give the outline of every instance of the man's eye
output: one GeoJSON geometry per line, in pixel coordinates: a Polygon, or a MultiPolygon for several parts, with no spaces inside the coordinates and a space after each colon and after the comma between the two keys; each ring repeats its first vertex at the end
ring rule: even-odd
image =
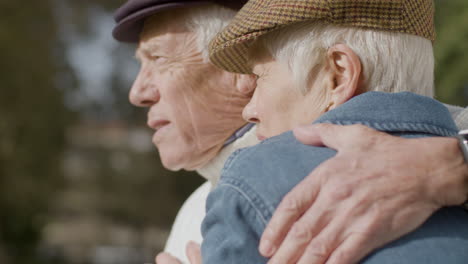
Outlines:
{"type": "MultiPolygon", "coordinates": [[[[255,80],[254,84],[255,82],[255,87],[259,86],[258,85],[259,76],[257,75],[255,75],[255,80]]],[[[254,90],[253,88],[252,90],[254,90]]]]}
{"type": "Polygon", "coordinates": [[[149,59],[154,62],[162,62],[166,60],[166,57],[156,55],[153,55],[149,56],[149,59]]]}
{"type": "Polygon", "coordinates": [[[258,83],[258,81],[259,81],[264,78],[264,75],[255,75],[256,77],[255,82],[258,83]]]}

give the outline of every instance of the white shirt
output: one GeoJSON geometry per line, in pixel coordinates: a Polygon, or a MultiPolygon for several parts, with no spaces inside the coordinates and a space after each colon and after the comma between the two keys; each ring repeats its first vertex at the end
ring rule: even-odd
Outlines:
{"type": "Polygon", "coordinates": [[[185,252],[185,247],[190,240],[201,244],[202,240],[201,230],[201,224],[205,215],[205,205],[208,194],[212,188],[212,184],[208,181],[206,182],[196,189],[185,202],[179,211],[171,230],[170,235],[166,243],[165,251],[176,257],[184,263],[189,263],[185,252]]]}
{"type": "Polygon", "coordinates": [[[468,129],[468,107],[466,108],[464,108],[456,106],[446,105],[446,106],[450,112],[456,124],[460,130],[463,130],[468,129]]]}
{"type": "Polygon", "coordinates": [[[201,231],[201,225],[205,215],[205,205],[208,194],[218,181],[223,167],[226,160],[235,150],[257,144],[259,142],[256,136],[256,129],[254,127],[232,143],[224,147],[216,157],[203,167],[197,170],[198,173],[208,180],[194,191],[185,202],[179,211],[173,225],[164,251],[179,259],[184,263],[189,263],[188,259],[185,253],[186,246],[189,241],[193,241],[197,243],[201,244],[202,240],[201,231]]]}

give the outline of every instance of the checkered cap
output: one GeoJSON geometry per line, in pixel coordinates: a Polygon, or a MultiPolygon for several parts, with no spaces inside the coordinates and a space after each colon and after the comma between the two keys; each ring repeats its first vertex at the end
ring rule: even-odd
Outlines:
{"type": "Polygon", "coordinates": [[[252,41],[264,34],[291,24],[304,21],[320,21],[324,23],[342,26],[358,27],[368,29],[407,33],[423,37],[435,41],[434,10],[433,0],[250,0],[239,12],[231,23],[213,39],[210,45],[210,59],[216,65],[228,71],[242,73],[250,73],[251,70],[247,63],[247,53],[252,41]]]}

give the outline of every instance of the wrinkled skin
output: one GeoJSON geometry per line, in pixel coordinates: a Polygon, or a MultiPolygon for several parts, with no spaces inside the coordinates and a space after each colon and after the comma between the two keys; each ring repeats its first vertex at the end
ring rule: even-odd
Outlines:
{"type": "Polygon", "coordinates": [[[318,80],[322,80],[325,76],[318,76],[311,90],[308,94],[304,95],[299,88],[295,87],[295,83],[291,73],[287,66],[272,59],[264,58],[253,67],[253,73],[257,76],[257,84],[253,96],[250,101],[243,110],[243,115],[244,119],[250,122],[257,123],[257,137],[261,140],[278,135],[298,125],[304,125],[311,122],[324,112],[325,107],[321,89],[323,83],[318,80]]]}
{"type": "Polygon", "coordinates": [[[272,257],[269,263],[351,264],[356,263],[373,250],[390,242],[414,230],[438,209],[444,206],[459,205],[466,199],[468,191],[468,169],[454,138],[437,138],[405,139],[388,135],[360,125],[342,127],[327,124],[299,128],[294,131],[297,138],[305,144],[330,147],[338,151],[336,156],[319,166],[284,198],[263,234],[259,251],[266,257],[272,257]]]}
{"type": "MultiPolygon", "coordinates": [[[[263,256],[271,258],[269,264],[299,263],[332,264],[356,263],[370,252],[414,230],[427,220],[434,212],[443,206],[460,204],[466,199],[468,172],[455,140],[435,138],[410,140],[391,136],[360,126],[351,126],[334,133],[330,130],[320,133],[321,137],[299,129],[295,131],[296,137],[305,144],[317,144],[319,137],[322,144],[338,150],[338,155],[317,168],[284,199],[264,232],[259,249],[263,256]]],[[[328,48],[327,57],[321,70],[314,76],[308,92],[301,96],[295,91],[288,67],[280,67],[276,61],[260,60],[254,63],[254,72],[258,77],[257,85],[252,99],[243,111],[245,120],[257,123],[257,131],[266,137],[275,136],[298,125],[311,122],[322,113],[343,103],[363,90],[361,63],[356,54],[345,45],[339,44],[328,48]]]]}
{"type": "MultiPolygon", "coordinates": [[[[390,242],[415,229],[440,207],[460,204],[466,199],[468,191],[468,167],[464,162],[456,140],[452,138],[435,138],[407,139],[391,136],[360,125],[344,126],[322,124],[294,129],[295,136],[304,144],[329,147],[337,150],[338,154],[318,167],[286,196],[278,208],[263,235],[259,251],[267,257],[273,256],[269,263],[304,263],[349,264],[356,263],[373,250],[390,242]],[[270,252],[267,248],[266,242],[270,245],[270,252]]],[[[201,257],[199,253],[191,251],[191,264],[199,264],[195,260],[201,257]]],[[[175,259],[167,256],[156,264],[172,264],[175,259]]]]}
{"type": "MultiPolygon", "coordinates": [[[[468,170],[463,160],[455,140],[442,138],[406,139],[391,136],[360,126],[338,127],[322,125],[317,129],[295,131],[296,137],[304,143],[314,145],[323,145],[338,150],[337,156],[324,163],[315,170],[285,198],[278,208],[263,235],[259,251],[266,257],[272,257],[269,263],[282,263],[343,264],[356,263],[371,251],[414,230],[420,225],[435,211],[442,206],[460,204],[465,200],[468,188],[468,170]]],[[[252,108],[243,116],[251,122],[266,122],[268,115],[259,115],[258,109],[252,108]]],[[[359,83],[359,75],[345,74],[332,79],[338,83],[353,82],[356,87],[359,83]]],[[[164,252],[155,259],[158,264],[173,264],[181,262],[164,252]]],[[[200,251],[189,250],[188,254],[191,264],[201,263],[200,251]]],[[[262,137],[274,136],[286,128],[280,127],[269,134],[270,128],[264,126],[262,137]]],[[[335,65],[342,73],[343,67],[356,67],[353,61],[338,60],[348,65],[335,65]]],[[[349,98],[349,94],[342,97],[324,96],[335,100],[335,106],[349,98]]],[[[323,78],[328,86],[331,82],[329,78],[323,78]]],[[[263,73],[256,72],[261,78],[263,73]]]]}
{"type": "Polygon", "coordinates": [[[344,103],[362,90],[362,84],[361,63],[358,56],[346,44],[336,44],[328,49],[325,60],[315,72],[309,75],[307,93],[302,91],[293,77],[290,67],[285,63],[274,59],[267,55],[253,60],[253,74],[258,77],[252,98],[243,110],[243,116],[246,121],[256,123],[258,139],[263,139],[275,136],[301,125],[309,124],[326,112],[344,103]]]}
{"type": "Polygon", "coordinates": [[[158,149],[163,165],[167,168],[173,170],[185,169],[192,170],[201,167],[214,157],[219,151],[228,137],[245,123],[241,117],[242,109],[247,102],[250,96],[239,91],[243,89],[235,89],[246,77],[226,72],[203,60],[202,55],[197,46],[195,34],[183,28],[177,16],[183,16],[183,12],[179,12],[147,19],[144,29],[141,35],[136,55],[141,64],[141,68],[128,97],[133,105],[149,108],[148,115],[148,126],[155,130],[153,142],[158,149]]]}

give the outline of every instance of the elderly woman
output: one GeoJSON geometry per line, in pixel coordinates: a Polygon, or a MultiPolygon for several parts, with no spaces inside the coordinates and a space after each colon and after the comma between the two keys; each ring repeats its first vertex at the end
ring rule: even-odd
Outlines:
{"type": "MultiPolygon", "coordinates": [[[[283,133],[297,126],[310,123],[359,124],[405,138],[413,138],[456,135],[457,128],[445,106],[432,99],[434,61],[431,41],[435,40],[432,0],[409,1],[356,1],[334,0],[329,1],[251,0],[238,14],[231,24],[211,43],[211,59],[217,65],[229,71],[256,74],[257,86],[250,102],[243,111],[244,119],[257,124],[257,137],[263,140],[262,144],[235,152],[227,161],[218,185],[208,198],[206,218],[203,223],[202,263],[264,263],[268,261],[257,252],[259,240],[265,227],[282,198],[314,168],[337,153],[332,149],[306,146],[297,142],[291,132],[283,133]]],[[[349,255],[346,245],[364,241],[365,235],[377,229],[388,229],[392,235],[404,236],[367,256],[361,263],[465,263],[468,258],[468,214],[460,207],[443,208],[432,215],[432,209],[441,206],[434,202],[417,204],[421,211],[416,219],[409,219],[404,207],[389,221],[373,226],[356,226],[354,231],[338,237],[329,232],[334,226],[328,226],[327,215],[315,215],[307,217],[326,219],[316,229],[304,234],[303,241],[309,241],[311,237],[319,237],[325,240],[338,240],[343,249],[330,255],[320,256],[330,251],[319,244],[308,245],[319,249],[316,258],[323,258],[330,264],[349,255]],[[412,221],[417,230],[394,228],[404,221],[412,221]]],[[[348,182],[349,188],[337,189],[324,187],[311,195],[311,199],[319,200],[350,196],[357,186],[383,178],[370,177],[364,181],[356,181],[352,178],[339,179],[348,182]]],[[[384,195],[375,202],[375,215],[400,203],[392,196],[384,195]],[[378,200],[395,201],[381,208],[378,200]]],[[[329,207],[328,211],[342,210],[345,218],[361,213],[350,210],[353,204],[340,204],[338,208],[329,207]]],[[[432,196],[426,186],[420,186],[420,196],[432,196]]],[[[382,246],[387,237],[375,237],[373,242],[382,246]]],[[[401,191],[414,183],[409,181],[400,183],[401,191]]],[[[350,258],[341,263],[357,263],[360,259],[350,258]]],[[[408,204],[415,203],[418,197],[407,199],[408,204]]],[[[359,193],[361,199],[366,199],[368,193],[359,193]]],[[[304,263],[298,256],[292,263],[304,263]]],[[[296,227],[296,232],[301,232],[301,227],[296,227]]]]}

